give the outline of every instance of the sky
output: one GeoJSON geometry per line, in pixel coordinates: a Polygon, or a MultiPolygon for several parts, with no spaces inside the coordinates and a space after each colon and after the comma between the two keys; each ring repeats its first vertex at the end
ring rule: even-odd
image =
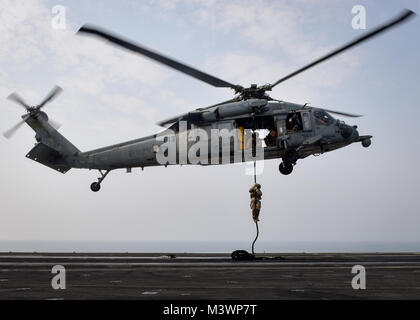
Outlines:
{"type": "MultiPolygon", "coordinates": [[[[23,110],[5,98],[16,90],[28,103],[37,104],[56,83],[65,90],[55,101],[44,108],[49,116],[62,124],[60,132],[81,150],[85,151],[155,133],[162,129],[154,123],[172,116],[229,99],[233,93],[230,89],[213,87],[144,58],[92,38],[74,34],[85,22],[105,28],[230,82],[246,86],[273,82],[364,32],[352,28],[352,6],[360,4],[366,7],[366,31],[407,8],[420,13],[420,1],[305,0],[285,1],[154,0],[82,1],[0,0],[0,128],[4,131],[20,120],[23,110]],[[66,29],[52,29],[52,7],[62,5],[66,10],[66,29]]],[[[263,173],[258,177],[263,193],[259,239],[269,241],[420,241],[420,203],[418,162],[420,150],[418,141],[420,52],[419,32],[420,19],[416,18],[396,29],[345,53],[277,86],[270,96],[283,100],[365,115],[358,119],[341,119],[352,125],[358,125],[360,133],[373,135],[372,146],[366,149],[357,144],[317,157],[309,157],[299,162],[290,176],[282,176],[278,170],[279,160],[265,161],[263,173]]],[[[97,172],[74,169],[63,175],[28,159],[24,155],[35,145],[34,132],[26,125],[10,140],[0,137],[0,240],[159,241],[239,241],[251,239],[255,232],[249,207],[249,190],[254,178],[245,174],[245,165],[162,167],[135,169],[129,175],[123,170],[111,172],[96,195],[88,187],[98,176],[97,172]]]]}

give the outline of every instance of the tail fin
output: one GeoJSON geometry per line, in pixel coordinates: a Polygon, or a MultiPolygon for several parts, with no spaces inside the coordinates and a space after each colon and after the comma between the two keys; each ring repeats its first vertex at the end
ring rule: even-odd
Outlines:
{"type": "Polygon", "coordinates": [[[45,113],[41,111],[24,120],[36,133],[35,137],[38,143],[35,146],[26,156],[28,158],[47,166],[64,174],[71,169],[80,151],[54,128],[50,124],[48,121],[48,117],[45,113]]]}
{"type": "Polygon", "coordinates": [[[55,99],[63,90],[59,86],[55,86],[50,92],[42,101],[41,103],[35,106],[28,105],[16,92],[9,95],[8,99],[21,106],[26,110],[26,114],[22,116],[22,120],[3,134],[7,139],[11,138],[16,131],[26,122],[36,133],[35,137],[38,143],[35,146],[27,155],[27,157],[60,172],[65,173],[72,168],[76,164],[76,160],[80,151],[57,131],[54,127],[54,122],[48,119],[48,115],[41,110],[45,105],[55,99]]]}

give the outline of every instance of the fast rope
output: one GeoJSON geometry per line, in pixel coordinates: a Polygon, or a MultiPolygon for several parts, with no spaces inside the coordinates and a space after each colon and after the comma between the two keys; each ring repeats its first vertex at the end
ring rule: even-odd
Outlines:
{"type": "MultiPolygon", "coordinates": [[[[256,172],[256,165],[255,154],[254,157],[254,186],[250,190],[251,197],[251,201],[252,217],[255,223],[256,227],[256,236],[252,244],[252,254],[251,254],[244,250],[237,250],[233,251],[231,255],[232,259],[237,261],[244,260],[283,260],[284,258],[280,256],[270,257],[256,257],[254,249],[256,242],[259,236],[259,227],[258,223],[259,219],[259,214],[261,207],[261,201],[262,193],[260,189],[262,187],[257,183],[256,172]]],[[[256,136],[254,131],[253,136],[256,144],[256,136]]]]}
{"type": "Polygon", "coordinates": [[[255,222],[256,228],[256,236],[252,244],[252,255],[255,256],[254,247],[255,244],[259,236],[259,229],[258,222],[255,222]]]}
{"type": "MultiPolygon", "coordinates": [[[[250,192],[251,202],[250,206],[252,210],[252,218],[255,223],[256,227],[256,236],[252,244],[252,254],[250,254],[244,250],[237,250],[233,252],[231,256],[233,260],[251,260],[260,259],[255,257],[255,244],[259,236],[259,228],[258,223],[259,219],[259,215],[261,207],[261,203],[260,201],[262,196],[261,187],[257,182],[256,165],[256,159],[255,161],[256,154],[253,154],[254,160],[254,184],[249,191],[250,192]]],[[[252,137],[253,143],[253,149],[256,150],[257,136],[254,129],[252,137]]]]}

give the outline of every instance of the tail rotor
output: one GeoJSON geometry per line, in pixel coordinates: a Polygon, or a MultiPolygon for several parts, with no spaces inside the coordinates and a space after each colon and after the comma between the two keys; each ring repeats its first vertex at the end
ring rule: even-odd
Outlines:
{"type": "MultiPolygon", "coordinates": [[[[41,112],[41,109],[48,103],[55,99],[63,90],[59,86],[55,86],[47,96],[43,99],[41,103],[36,106],[31,106],[26,103],[17,93],[13,93],[8,96],[8,100],[12,101],[21,106],[26,110],[26,114],[22,116],[22,120],[15,125],[11,128],[3,133],[3,136],[8,139],[12,138],[12,137],[25,122],[31,117],[36,115],[41,112]]],[[[57,130],[62,126],[59,123],[51,119],[47,119],[50,125],[57,130]]]]}

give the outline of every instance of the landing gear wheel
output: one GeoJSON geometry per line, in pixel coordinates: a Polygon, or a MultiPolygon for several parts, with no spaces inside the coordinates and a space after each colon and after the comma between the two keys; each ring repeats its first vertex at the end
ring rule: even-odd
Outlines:
{"type": "Polygon", "coordinates": [[[98,192],[101,188],[101,184],[104,180],[111,170],[108,170],[104,172],[101,170],[99,170],[101,177],[98,178],[98,182],[96,182],[92,183],[90,187],[93,192],[98,192]]]}
{"type": "Polygon", "coordinates": [[[293,169],[293,165],[291,163],[287,163],[281,162],[279,166],[279,171],[284,175],[288,175],[292,173],[293,169]]]}
{"type": "Polygon", "coordinates": [[[101,185],[99,183],[95,182],[93,183],[92,183],[90,187],[93,192],[97,192],[101,189],[101,185]]]}

